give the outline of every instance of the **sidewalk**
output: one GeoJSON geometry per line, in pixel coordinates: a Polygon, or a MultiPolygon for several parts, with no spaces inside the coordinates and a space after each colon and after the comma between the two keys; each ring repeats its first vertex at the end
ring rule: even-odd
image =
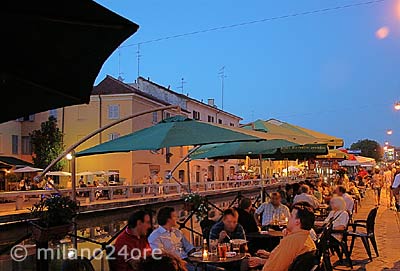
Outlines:
{"type": "MultiPolygon", "coordinates": [[[[376,257],[374,252],[372,252],[373,257],[373,261],[369,262],[367,254],[360,239],[357,238],[352,256],[353,264],[353,270],[365,270],[369,271],[392,270],[392,271],[396,270],[400,271],[400,226],[399,213],[395,211],[391,210],[387,207],[387,198],[385,198],[385,194],[382,190],[382,197],[376,220],[375,233],[378,247],[379,257],[376,257]]],[[[369,211],[376,206],[374,204],[373,192],[369,189],[366,196],[361,203],[361,207],[355,217],[355,219],[366,219],[369,211]]],[[[348,267],[338,265],[333,269],[338,270],[352,270],[348,267]]],[[[333,256],[331,260],[333,264],[337,261],[337,257],[333,256]]]]}

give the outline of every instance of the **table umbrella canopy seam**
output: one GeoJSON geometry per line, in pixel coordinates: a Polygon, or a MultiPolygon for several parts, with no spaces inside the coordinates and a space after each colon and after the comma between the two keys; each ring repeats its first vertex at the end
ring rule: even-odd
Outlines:
{"type": "Polygon", "coordinates": [[[240,130],[225,126],[196,121],[183,116],[176,116],[167,119],[155,125],[101,144],[77,153],[76,157],[99,154],[118,152],[126,152],[138,150],[154,150],[168,147],[185,146],[201,145],[217,143],[243,141],[260,141],[265,139],[259,137],[240,132],[240,130]]]}

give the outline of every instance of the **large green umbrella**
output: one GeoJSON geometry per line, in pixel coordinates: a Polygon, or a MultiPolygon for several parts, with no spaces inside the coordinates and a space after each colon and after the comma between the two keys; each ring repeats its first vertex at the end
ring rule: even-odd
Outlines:
{"type": "Polygon", "coordinates": [[[261,141],[263,138],[240,132],[240,129],[200,122],[181,116],[176,116],[162,121],[156,125],[138,131],[116,139],[93,147],[77,153],[77,156],[83,156],[108,153],[121,152],[126,152],[138,150],[154,150],[169,147],[180,146],[201,145],[217,143],[244,141],[261,141]]]}
{"type": "Polygon", "coordinates": [[[248,156],[252,158],[259,158],[260,156],[267,157],[271,157],[277,152],[279,148],[286,147],[297,146],[298,144],[287,140],[279,139],[270,140],[258,142],[237,142],[218,144],[206,145],[201,147],[191,155],[191,159],[217,158],[222,159],[240,159],[244,158],[248,156]]]}

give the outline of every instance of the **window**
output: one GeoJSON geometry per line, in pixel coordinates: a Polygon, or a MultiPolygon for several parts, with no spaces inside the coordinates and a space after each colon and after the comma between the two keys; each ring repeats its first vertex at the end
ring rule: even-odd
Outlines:
{"type": "Polygon", "coordinates": [[[165,159],[166,157],[166,163],[168,164],[172,161],[170,160],[173,154],[171,152],[169,147],[167,147],[166,150],[165,159]]]}
{"type": "Polygon", "coordinates": [[[17,119],[17,121],[21,122],[26,121],[34,121],[35,117],[35,115],[33,114],[31,115],[25,116],[17,119]]]}
{"type": "Polygon", "coordinates": [[[109,105],[108,108],[108,118],[112,120],[115,119],[119,119],[120,117],[120,106],[118,105],[109,105]]]}
{"type": "Polygon", "coordinates": [[[158,112],[153,112],[152,115],[153,121],[152,119],[153,124],[156,124],[158,121],[158,112]]]}
{"type": "Polygon", "coordinates": [[[49,117],[55,117],[53,118],[57,119],[57,112],[58,114],[57,109],[52,109],[50,110],[49,111],[49,117]]]}
{"type": "Polygon", "coordinates": [[[22,154],[29,155],[33,154],[32,153],[32,149],[31,140],[30,136],[22,136],[21,139],[22,140],[21,145],[21,150],[22,154]]]}
{"type": "Polygon", "coordinates": [[[230,123],[230,126],[233,127],[236,125],[234,123],[230,123]]]}
{"type": "Polygon", "coordinates": [[[170,118],[171,116],[172,115],[168,112],[164,112],[164,119],[170,118]]]}
{"type": "Polygon", "coordinates": [[[79,106],[78,109],[78,120],[82,120],[86,119],[88,114],[87,111],[87,106],[79,106]]]}
{"type": "Polygon", "coordinates": [[[193,119],[198,120],[200,120],[200,112],[193,110],[193,119]]]}
{"type": "Polygon", "coordinates": [[[12,154],[18,154],[18,149],[19,151],[18,144],[18,139],[19,141],[18,135],[12,135],[12,154]]]}
{"type": "Polygon", "coordinates": [[[222,119],[218,119],[218,124],[222,124],[222,122],[223,124],[222,119]]]}
{"type": "Polygon", "coordinates": [[[120,134],[118,133],[111,133],[109,134],[108,135],[108,139],[109,141],[119,138],[120,134]]]}
{"type": "Polygon", "coordinates": [[[208,116],[208,122],[213,123],[214,123],[214,117],[209,115],[208,116]]]}

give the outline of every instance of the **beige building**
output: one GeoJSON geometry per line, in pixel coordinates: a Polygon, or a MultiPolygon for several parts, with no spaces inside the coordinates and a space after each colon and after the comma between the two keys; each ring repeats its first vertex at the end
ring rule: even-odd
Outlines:
{"type": "MultiPolygon", "coordinates": [[[[65,107],[36,114],[18,120],[0,124],[0,156],[11,156],[31,162],[31,149],[29,135],[34,129],[39,129],[42,122],[47,120],[50,115],[57,118],[59,128],[64,132],[64,145],[69,146],[91,132],[97,129],[126,116],[139,112],[167,105],[179,105],[182,109],[182,114],[195,119],[237,127],[241,118],[217,108],[209,98],[208,103],[203,103],[190,97],[180,94],[141,77],[133,84],[126,84],[108,75],[104,80],[94,87],[89,104],[65,107]]],[[[187,153],[189,147],[178,147],[168,149],[99,155],[77,158],[77,172],[102,170],[119,172],[122,180],[127,184],[135,184],[142,183],[144,178],[157,174],[163,178],[187,153]]],[[[161,112],[146,115],[127,121],[109,129],[96,136],[76,149],[79,151],[150,126],[175,113],[165,111],[163,117],[161,112]]],[[[203,182],[207,178],[213,180],[225,180],[230,171],[235,167],[236,161],[229,162],[209,160],[210,161],[191,161],[191,181],[203,182]]],[[[186,167],[185,162],[175,173],[176,178],[186,181],[186,167]]],[[[65,169],[67,172],[69,168],[68,162],[65,169]]]]}

